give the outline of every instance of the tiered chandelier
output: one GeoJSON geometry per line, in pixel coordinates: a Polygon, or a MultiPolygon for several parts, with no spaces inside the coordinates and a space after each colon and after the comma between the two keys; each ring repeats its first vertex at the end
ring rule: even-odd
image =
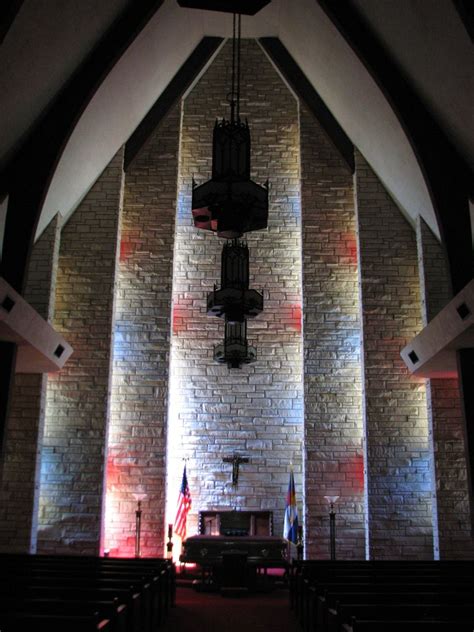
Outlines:
{"type": "Polygon", "coordinates": [[[233,14],[232,64],[232,84],[229,96],[230,120],[216,121],[213,134],[212,179],[199,186],[193,180],[192,203],[193,222],[196,227],[214,232],[218,236],[229,240],[222,249],[221,288],[210,293],[207,300],[208,313],[225,319],[225,342],[215,347],[214,358],[217,362],[226,363],[231,369],[256,360],[256,350],[247,343],[247,319],[258,315],[263,309],[263,296],[256,291],[249,289],[249,252],[246,242],[239,239],[244,233],[266,228],[268,221],[268,183],[263,187],[250,180],[250,131],[247,121],[240,120],[240,68],[241,46],[241,15],[233,14]]]}
{"type": "Polygon", "coordinates": [[[207,301],[208,314],[225,318],[225,336],[224,343],[215,347],[214,358],[218,363],[226,363],[231,368],[239,368],[242,363],[250,363],[256,359],[256,349],[248,345],[246,334],[247,326],[247,319],[258,315],[263,309],[263,296],[255,290],[249,289],[249,251],[246,243],[237,239],[225,243],[222,251],[221,274],[221,287],[208,294],[207,301]]]}

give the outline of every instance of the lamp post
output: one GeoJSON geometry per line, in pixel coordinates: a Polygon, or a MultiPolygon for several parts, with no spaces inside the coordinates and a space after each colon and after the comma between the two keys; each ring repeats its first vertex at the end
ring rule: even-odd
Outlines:
{"type": "Polygon", "coordinates": [[[137,558],[141,557],[141,522],[142,514],[141,503],[148,495],[144,493],[134,493],[133,496],[137,503],[137,508],[135,512],[135,557],[137,558]]]}
{"type": "Polygon", "coordinates": [[[335,516],[334,505],[340,497],[338,496],[326,496],[324,497],[330,505],[329,517],[330,523],[330,559],[335,562],[336,559],[336,533],[335,516]]]}
{"type": "Polygon", "coordinates": [[[297,551],[297,560],[302,562],[303,558],[304,547],[303,536],[303,528],[302,526],[298,526],[298,532],[296,545],[297,551]]]}
{"type": "Polygon", "coordinates": [[[172,539],[173,535],[173,524],[169,523],[171,524],[168,524],[168,541],[166,546],[167,548],[167,555],[168,559],[172,559],[173,555],[172,550],[173,552],[173,543],[172,539]]]}

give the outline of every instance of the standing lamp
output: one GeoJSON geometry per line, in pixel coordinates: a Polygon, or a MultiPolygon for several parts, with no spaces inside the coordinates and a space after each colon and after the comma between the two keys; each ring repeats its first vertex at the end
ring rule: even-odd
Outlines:
{"type": "Polygon", "coordinates": [[[330,521],[330,559],[335,562],[336,559],[336,533],[335,516],[334,505],[340,497],[338,496],[326,496],[324,497],[330,505],[329,517],[330,521]]]}
{"type": "Polygon", "coordinates": [[[167,555],[168,559],[172,559],[173,541],[172,542],[173,530],[173,524],[168,524],[168,541],[166,546],[167,550],[167,555]]]}
{"type": "Polygon", "coordinates": [[[135,525],[135,557],[137,558],[141,557],[141,520],[142,514],[141,503],[148,495],[144,493],[134,493],[133,496],[137,503],[137,508],[135,512],[135,518],[136,516],[135,525]]]}
{"type": "Polygon", "coordinates": [[[304,547],[303,538],[303,528],[302,526],[298,526],[298,530],[296,546],[297,552],[297,560],[302,562],[303,558],[304,547]]]}

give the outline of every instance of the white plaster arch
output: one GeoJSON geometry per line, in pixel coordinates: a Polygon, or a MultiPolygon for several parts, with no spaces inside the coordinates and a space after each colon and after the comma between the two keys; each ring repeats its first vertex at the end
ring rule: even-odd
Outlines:
{"type": "MultiPolygon", "coordinates": [[[[426,185],[413,151],[396,117],[382,93],[369,74],[317,3],[313,0],[274,0],[253,18],[243,18],[242,37],[276,36],[280,38],[352,141],[365,157],[405,215],[414,222],[420,214],[435,233],[439,233],[432,205],[426,185]]],[[[37,235],[41,233],[58,210],[67,219],[74,210],[121,145],[125,143],[181,65],[204,35],[230,36],[231,16],[227,14],[183,9],[173,0],[165,0],[163,5],[115,66],[94,96],[69,139],[54,175],[43,207],[37,235]]]]}

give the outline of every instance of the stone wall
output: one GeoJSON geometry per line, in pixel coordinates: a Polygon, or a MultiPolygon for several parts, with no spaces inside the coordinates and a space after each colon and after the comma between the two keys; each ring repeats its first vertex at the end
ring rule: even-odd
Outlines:
{"type": "Polygon", "coordinates": [[[302,377],[301,284],[301,227],[299,192],[298,104],[255,41],[243,40],[242,45],[242,76],[241,117],[249,122],[252,145],[251,178],[260,184],[270,180],[269,229],[246,234],[250,252],[250,287],[264,293],[264,312],[248,324],[248,342],[257,348],[257,362],[238,369],[216,364],[213,359],[214,346],[224,340],[224,323],[206,314],[206,298],[216,282],[220,286],[220,259],[224,240],[193,227],[191,212],[191,183],[193,175],[199,184],[211,177],[212,133],[215,120],[230,116],[226,96],[230,88],[231,43],[227,43],[184,102],[182,129],[173,294],[173,329],[170,398],[169,445],[169,520],[173,521],[182,471],[182,458],[189,458],[187,469],[193,504],[188,523],[188,533],[196,533],[198,510],[224,506],[245,509],[268,509],[274,512],[275,534],[282,533],[285,502],[291,462],[294,466],[299,510],[302,506],[303,384],[302,377]],[[223,464],[222,459],[235,453],[249,457],[249,463],[241,466],[238,488],[231,486],[231,465],[223,464]]]}
{"type": "Polygon", "coordinates": [[[175,222],[180,118],[180,108],[176,107],[160,124],[126,173],[115,313],[112,399],[107,462],[107,498],[105,544],[112,554],[133,555],[136,501],[133,494],[142,493],[148,496],[142,502],[142,555],[162,556],[164,548],[164,516],[166,481],[166,437],[172,273],[175,222]]]}
{"type": "Polygon", "coordinates": [[[300,119],[301,131],[303,249],[305,423],[305,438],[306,556],[327,558],[329,554],[329,506],[325,496],[340,496],[335,507],[337,515],[337,557],[363,559],[365,554],[363,452],[362,437],[360,330],[355,214],[352,175],[318,123],[305,107],[301,107],[300,119]]]}
{"type": "Polygon", "coordinates": [[[166,522],[173,522],[185,457],[193,503],[187,533],[196,533],[199,509],[226,508],[273,510],[276,536],[282,531],[290,464],[294,465],[300,521],[305,527],[306,557],[329,557],[327,496],[340,496],[336,504],[338,558],[364,558],[398,558],[465,557],[472,549],[459,391],[456,379],[425,380],[410,376],[400,357],[400,350],[448,301],[445,261],[438,243],[422,221],[418,227],[418,257],[415,233],[358,152],[355,182],[313,115],[296,100],[254,40],[243,40],[241,116],[249,120],[252,142],[252,179],[261,184],[270,179],[269,229],[247,235],[250,252],[250,287],[264,293],[264,310],[248,327],[249,343],[257,348],[257,362],[235,370],[213,362],[214,347],[224,340],[224,322],[206,315],[206,296],[220,280],[222,240],[191,225],[191,181],[203,182],[211,176],[212,130],[216,119],[228,116],[231,46],[228,42],[181,104],[162,121],[124,176],[120,151],[61,232],[59,252],[58,219],[36,244],[30,271],[28,300],[49,318],[56,302],[53,324],[73,346],[74,354],[60,373],[42,376],[17,376],[1,485],[0,550],[35,550],[37,535],[39,552],[99,553],[102,545],[116,555],[134,555],[136,494],[143,494],[142,555],[163,556],[166,522]],[[235,453],[250,458],[241,468],[238,487],[231,486],[231,466],[222,459],[235,453]],[[107,472],[106,522],[103,517],[105,468],[107,472]],[[41,461],[41,487],[38,493],[38,465],[41,461]]]}
{"type": "MultiPolygon", "coordinates": [[[[427,380],[428,413],[433,447],[434,467],[433,502],[435,508],[436,552],[441,559],[464,559],[473,553],[473,543],[470,532],[470,514],[463,426],[463,418],[458,379],[437,378],[427,380]]],[[[443,248],[424,221],[420,218],[417,225],[417,233],[420,270],[420,283],[422,294],[422,315],[424,326],[452,299],[450,287],[447,263],[443,248]]]]}
{"type": "MultiPolygon", "coordinates": [[[[17,552],[34,552],[36,548],[36,532],[40,453],[43,433],[46,385],[47,376],[42,374],[16,374],[5,442],[5,453],[1,471],[0,512],[0,551],[17,552]]],[[[54,290],[58,260],[60,225],[59,213],[51,222],[33,247],[28,269],[28,276],[24,298],[45,319],[50,322],[54,308],[54,290]]]]}
{"type": "Polygon", "coordinates": [[[44,438],[42,452],[40,503],[38,527],[38,551],[43,553],[70,552],[81,554],[98,554],[100,546],[103,496],[104,457],[109,401],[109,386],[112,322],[119,212],[121,206],[123,151],[120,150],[62,230],[56,288],[55,311],[53,325],[72,345],[74,352],[62,371],[48,376],[44,438]]]}
{"type": "Polygon", "coordinates": [[[363,338],[367,496],[368,508],[368,553],[371,559],[394,558],[433,558],[430,456],[424,379],[410,375],[400,356],[400,351],[422,328],[416,242],[416,233],[401,214],[361,155],[356,151],[356,184],[363,338]]]}

